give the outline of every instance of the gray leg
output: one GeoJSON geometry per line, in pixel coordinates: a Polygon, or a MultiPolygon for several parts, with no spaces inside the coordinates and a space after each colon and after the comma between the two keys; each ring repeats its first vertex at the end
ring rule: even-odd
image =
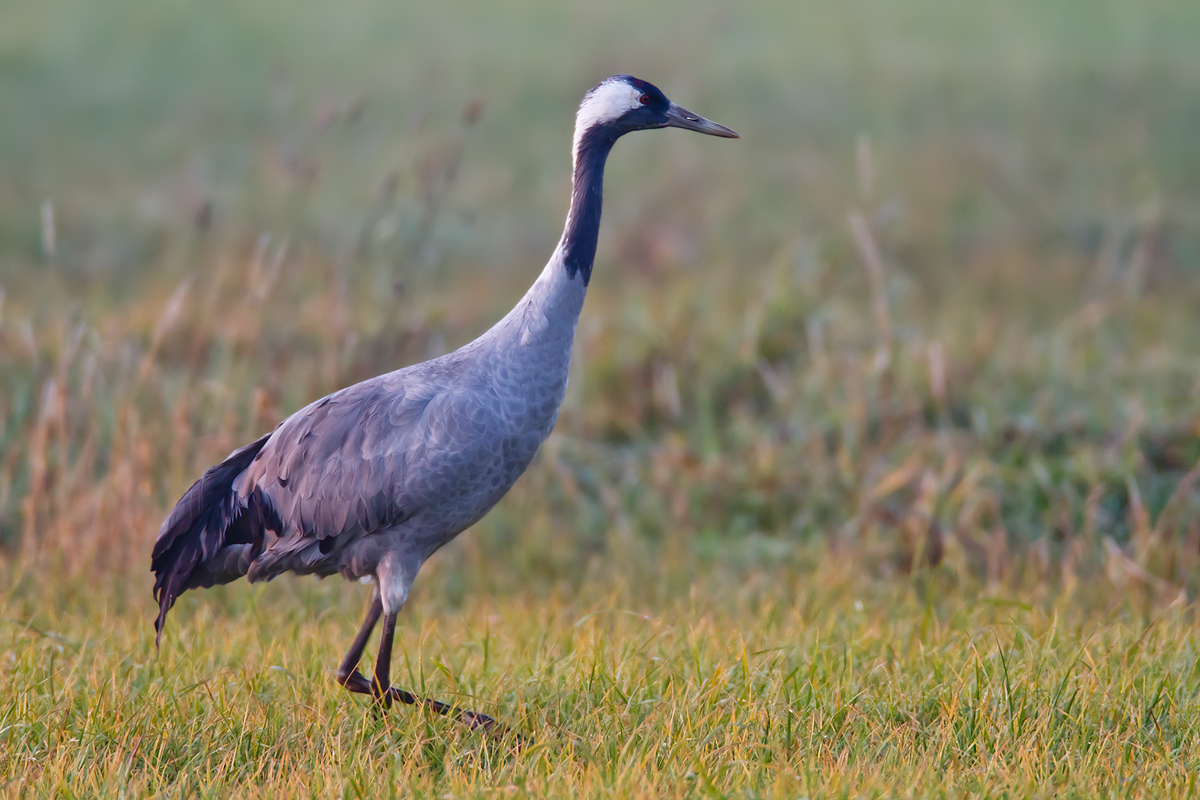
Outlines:
{"type": "MultiPolygon", "coordinates": [[[[455,717],[472,729],[497,729],[504,734],[509,732],[489,715],[455,707],[432,699],[422,698],[390,685],[390,666],[397,615],[393,613],[383,616],[381,600],[377,592],[362,626],[345,658],[339,667],[337,676],[338,682],[351,692],[373,695],[384,707],[389,707],[394,700],[409,705],[423,705],[440,714],[455,717]],[[373,679],[369,681],[358,669],[365,646],[381,615],[385,618],[373,679]]],[[[523,744],[524,740],[517,736],[518,745],[523,744]]]]}
{"type": "Polygon", "coordinates": [[[337,674],[337,681],[351,692],[359,693],[372,694],[372,686],[363,675],[359,672],[358,667],[367,642],[382,612],[382,602],[377,591],[362,625],[351,647],[339,668],[337,674]]]}
{"type": "Polygon", "coordinates": [[[384,616],[384,622],[374,674],[374,681],[372,685],[372,692],[377,699],[383,702],[386,707],[390,707],[393,698],[391,690],[390,677],[390,665],[397,613],[389,613],[384,616]]]}

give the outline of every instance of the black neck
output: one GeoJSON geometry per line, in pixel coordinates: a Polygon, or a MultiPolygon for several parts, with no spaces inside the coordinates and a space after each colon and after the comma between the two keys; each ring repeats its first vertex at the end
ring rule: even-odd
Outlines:
{"type": "Polygon", "coordinates": [[[572,196],[570,210],[562,244],[564,265],[569,276],[573,278],[579,273],[585,287],[589,283],[595,255],[602,207],[603,172],[608,154],[620,133],[608,126],[598,125],[587,130],[580,139],[575,156],[572,196]]]}

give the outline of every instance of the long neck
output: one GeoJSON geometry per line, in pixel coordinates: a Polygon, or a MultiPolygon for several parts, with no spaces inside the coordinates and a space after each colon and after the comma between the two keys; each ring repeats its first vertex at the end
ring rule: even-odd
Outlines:
{"type": "Polygon", "coordinates": [[[574,337],[592,269],[601,215],[603,170],[607,156],[617,136],[610,130],[593,126],[575,136],[573,188],[570,207],[562,239],[539,277],[508,315],[478,341],[483,346],[495,346],[489,365],[502,394],[513,397],[528,419],[523,424],[549,433],[564,395],[574,337]],[[531,405],[527,400],[535,395],[543,400],[531,405]]]}
{"type": "Polygon", "coordinates": [[[565,269],[570,277],[580,276],[585,287],[589,284],[596,250],[602,207],[603,175],[607,157],[618,136],[609,126],[595,125],[583,131],[577,131],[574,143],[574,161],[573,186],[570,209],[560,248],[565,269]]]}
{"type": "Polygon", "coordinates": [[[563,349],[568,360],[575,329],[591,275],[597,245],[602,203],[603,173],[607,157],[618,136],[608,126],[592,126],[576,132],[573,151],[574,163],[571,202],[562,238],[542,273],[515,307],[493,330],[493,336],[513,335],[524,349],[536,343],[551,349],[563,349]]]}

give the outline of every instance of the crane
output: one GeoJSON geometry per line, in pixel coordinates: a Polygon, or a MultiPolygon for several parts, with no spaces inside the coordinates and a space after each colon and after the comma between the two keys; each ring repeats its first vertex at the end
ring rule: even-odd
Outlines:
{"type": "Polygon", "coordinates": [[[574,336],[592,271],[601,216],[603,171],[616,139],[631,131],[671,127],[733,139],[734,131],[679,107],[653,85],[628,75],[614,75],[587,92],[578,111],[574,133],[572,193],[564,233],[543,271],[517,305],[487,332],[454,352],[349,386],[298,410],[268,433],[207,470],[183,495],[161,526],[153,551],[156,648],[168,613],[182,592],[237,580],[267,581],[283,573],[334,575],[373,584],[372,600],[363,623],[337,672],[337,681],[350,692],[369,694],[385,709],[393,702],[423,703],[442,714],[455,714],[473,728],[494,726],[492,717],[419,698],[390,684],[390,664],[397,616],[424,561],[481,518],[508,492],[554,427],[565,392],[574,336]],[[358,670],[363,651],[381,616],[383,627],[372,680],[358,670]]]}

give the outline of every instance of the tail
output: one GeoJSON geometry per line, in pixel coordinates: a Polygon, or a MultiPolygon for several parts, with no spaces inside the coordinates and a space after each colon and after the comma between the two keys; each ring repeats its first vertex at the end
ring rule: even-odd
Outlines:
{"type": "Polygon", "coordinates": [[[225,461],[211,468],[184,494],[162,525],[153,551],[151,568],[155,575],[154,596],[160,605],[155,625],[157,647],[166,616],[180,594],[189,588],[206,587],[231,581],[245,574],[250,564],[262,549],[265,528],[279,529],[278,519],[268,500],[256,486],[245,498],[234,491],[233,484],[263,448],[271,434],[233,452],[225,461]]]}

